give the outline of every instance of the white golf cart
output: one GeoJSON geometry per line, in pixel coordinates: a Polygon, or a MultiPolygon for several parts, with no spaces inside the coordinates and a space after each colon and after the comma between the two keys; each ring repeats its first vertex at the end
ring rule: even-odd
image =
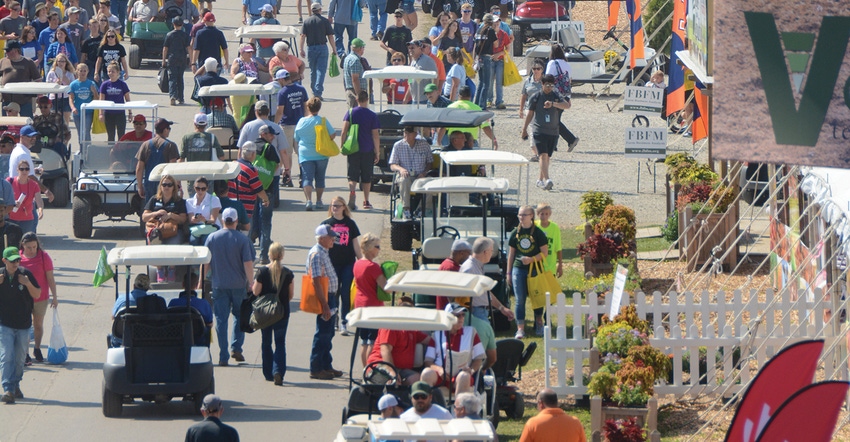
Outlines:
{"type": "Polygon", "coordinates": [[[122,340],[122,346],[109,348],[103,365],[102,410],[105,417],[121,417],[124,404],[137,398],[158,403],[167,402],[176,397],[192,401],[196,414],[205,396],[215,390],[212,361],[209,346],[209,332],[199,311],[190,305],[166,307],[170,299],[179,295],[177,290],[158,290],[157,286],[152,287],[148,295],[138,300],[137,305],[131,306],[130,298],[131,280],[130,266],[182,266],[188,271],[190,266],[200,266],[200,275],[211,258],[209,248],[184,245],[149,245],[111,249],[107,257],[108,264],[115,267],[115,296],[119,297],[119,266],[126,266],[125,308],[117,313],[112,326],[112,337],[122,340]]]}
{"type": "MultiPolygon", "coordinates": [[[[198,92],[198,97],[203,98],[208,98],[219,97],[224,99],[231,96],[258,96],[262,99],[268,100],[271,95],[275,93],[275,88],[269,84],[263,84],[255,83],[253,84],[234,84],[207,86],[201,87],[198,92]]],[[[229,161],[238,159],[238,149],[236,145],[239,137],[239,133],[233,133],[232,128],[222,127],[208,127],[206,132],[214,135],[218,140],[224,151],[224,160],[229,161]]]]}
{"type": "MultiPolygon", "coordinates": [[[[70,197],[70,178],[74,174],[69,174],[67,158],[50,146],[45,146],[44,141],[49,137],[58,137],[59,128],[51,123],[41,123],[35,127],[42,135],[31,149],[33,162],[37,169],[41,165],[42,172],[39,177],[41,181],[54,195],[54,199],[51,204],[55,207],[66,207],[70,197]]],[[[22,83],[9,83],[4,86],[0,86],[0,95],[24,95],[47,96],[54,94],[67,93],[70,87],[53,83],[35,82],[26,82],[22,83]]],[[[20,127],[32,123],[33,120],[26,117],[0,117],[0,126],[15,126],[20,127]]],[[[71,150],[70,144],[65,146],[66,152],[71,150]]]]}
{"type": "MultiPolygon", "coordinates": [[[[155,166],[150,173],[150,179],[153,181],[159,181],[163,175],[169,175],[179,182],[184,181],[193,181],[200,177],[204,177],[211,183],[217,180],[231,180],[238,176],[240,171],[240,167],[238,163],[229,161],[200,161],[196,162],[163,163],[155,166]]],[[[188,198],[190,192],[184,188],[183,192],[184,198],[188,198]]],[[[210,184],[209,192],[212,193],[212,184],[210,184]]]]}
{"type": "MultiPolygon", "coordinates": [[[[135,156],[143,142],[119,141],[112,142],[91,140],[83,142],[80,147],[80,151],[73,154],[72,161],[72,171],[75,178],[72,201],[73,217],[72,221],[73,233],[76,238],[90,238],[92,234],[94,217],[103,214],[112,222],[125,221],[128,215],[140,215],[145,202],[138,194],[135,172],[136,162],[135,156]]],[[[123,114],[130,110],[148,115],[152,125],[157,119],[158,105],[145,101],[137,101],[118,104],[104,100],[97,100],[81,105],[81,127],[90,124],[86,111],[90,110],[109,111],[117,111],[123,114]]]]}
{"type": "MultiPolygon", "coordinates": [[[[298,53],[297,39],[300,34],[300,29],[294,26],[282,25],[247,25],[239,27],[235,31],[235,35],[239,40],[240,46],[246,38],[250,41],[255,41],[259,39],[266,39],[287,41],[292,51],[293,55],[298,53]]],[[[258,48],[258,56],[265,58],[266,56],[260,53],[260,48],[258,48]]]]}

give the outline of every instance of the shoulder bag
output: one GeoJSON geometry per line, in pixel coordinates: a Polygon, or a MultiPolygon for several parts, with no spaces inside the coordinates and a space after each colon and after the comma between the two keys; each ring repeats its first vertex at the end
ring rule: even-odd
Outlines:
{"type": "Polygon", "coordinates": [[[250,319],[250,324],[252,328],[256,330],[265,328],[274,324],[284,318],[286,314],[285,308],[281,298],[284,282],[286,279],[288,269],[281,269],[280,279],[276,293],[268,293],[255,297],[252,301],[252,313],[250,319]]]}
{"type": "Polygon", "coordinates": [[[274,177],[274,174],[278,167],[279,163],[268,159],[266,155],[270,146],[274,148],[270,143],[265,143],[262,151],[256,158],[253,164],[257,170],[258,177],[262,185],[263,189],[268,189],[274,177]]]}
{"type": "Polygon", "coordinates": [[[330,136],[330,135],[327,129],[326,118],[322,117],[321,124],[315,125],[316,141],[316,151],[321,155],[328,157],[332,157],[338,155],[340,152],[339,148],[330,136]]]}
{"type": "Polygon", "coordinates": [[[359,152],[359,143],[358,139],[359,133],[359,125],[352,122],[351,112],[349,110],[349,123],[350,123],[346,138],[343,143],[341,151],[342,155],[350,155],[359,152]]]}
{"type": "MultiPolygon", "coordinates": [[[[300,303],[300,310],[305,312],[319,315],[323,313],[322,305],[315,291],[315,288],[313,284],[313,278],[308,267],[308,273],[302,276],[301,298],[300,303]]],[[[319,282],[325,298],[327,298],[329,283],[328,277],[323,275],[318,278],[319,282]]]]}

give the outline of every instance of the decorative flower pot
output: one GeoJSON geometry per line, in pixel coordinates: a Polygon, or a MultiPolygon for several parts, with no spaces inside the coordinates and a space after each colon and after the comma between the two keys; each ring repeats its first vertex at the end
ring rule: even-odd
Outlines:
{"type": "Polygon", "coordinates": [[[737,246],[736,241],[738,234],[736,222],[738,217],[735,205],[731,205],[725,213],[695,214],[691,208],[687,207],[679,213],[679,221],[680,245],[679,250],[680,258],[684,258],[687,263],[687,271],[691,272],[705,268],[706,271],[710,270],[712,258],[711,251],[717,245],[721,250],[717,257],[721,256],[728,251],[733,250],[723,259],[722,264],[728,269],[734,268],[737,264],[737,246]]]}
{"type": "Polygon", "coordinates": [[[660,442],[660,432],[657,431],[657,399],[653,396],[648,402],[646,407],[629,407],[607,406],[603,405],[602,398],[595,396],[590,399],[591,409],[591,438],[592,442],[602,442],[603,438],[602,433],[602,429],[606,420],[611,419],[623,419],[631,417],[637,418],[638,424],[642,427],[646,427],[649,442],[660,442]]]}

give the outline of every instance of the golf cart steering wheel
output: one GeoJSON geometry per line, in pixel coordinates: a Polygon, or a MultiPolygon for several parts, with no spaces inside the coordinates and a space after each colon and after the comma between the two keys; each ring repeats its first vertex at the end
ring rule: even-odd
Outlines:
{"type": "Polygon", "coordinates": [[[363,371],[363,379],[365,384],[376,385],[388,385],[395,384],[398,379],[398,371],[394,365],[388,362],[378,360],[368,364],[363,371]]]}
{"type": "Polygon", "coordinates": [[[449,237],[453,239],[459,239],[460,237],[459,231],[455,228],[451,226],[442,226],[437,228],[435,232],[435,237],[449,237]]]}
{"type": "Polygon", "coordinates": [[[171,21],[174,17],[181,16],[183,15],[183,11],[180,7],[174,6],[170,6],[164,11],[165,13],[166,19],[166,23],[171,23],[171,21]]]}

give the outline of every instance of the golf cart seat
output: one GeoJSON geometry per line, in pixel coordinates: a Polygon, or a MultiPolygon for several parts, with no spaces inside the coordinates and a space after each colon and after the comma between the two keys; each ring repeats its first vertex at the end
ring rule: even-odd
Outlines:
{"type": "Polygon", "coordinates": [[[523,341],[518,339],[503,339],[496,342],[497,360],[495,364],[491,367],[495,376],[497,385],[503,385],[509,381],[517,381],[516,373],[521,371],[521,367],[527,364],[537,347],[537,343],[533,342],[529,343],[528,347],[525,347],[523,341]]]}
{"type": "MultiPolygon", "coordinates": [[[[208,331],[205,324],[202,316],[198,310],[191,306],[188,311],[191,315],[193,341],[194,345],[209,345],[208,331]]],[[[127,313],[140,313],[138,307],[131,307],[129,308],[121,308],[113,320],[111,340],[112,344],[119,344],[124,336],[125,318],[127,313]]],[[[166,312],[170,314],[178,314],[186,312],[186,306],[178,306],[168,308],[163,311],[158,313],[166,312]]],[[[157,310],[159,306],[158,301],[154,301],[153,304],[157,310]]],[[[161,297],[154,295],[158,298],[162,299],[161,297]]]]}
{"type": "Polygon", "coordinates": [[[232,129],[228,127],[210,127],[205,131],[215,136],[218,140],[223,150],[225,150],[225,160],[236,160],[236,154],[232,149],[236,147],[236,136],[239,134],[234,134],[232,129]]]}
{"type": "Polygon", "coordinates": [[[140,298],[137,301],[136,313],[143,314],[154,314],[165,313],[167,310],[166,302],[163,298],[155,294],[150,294],[140,298]]]}

